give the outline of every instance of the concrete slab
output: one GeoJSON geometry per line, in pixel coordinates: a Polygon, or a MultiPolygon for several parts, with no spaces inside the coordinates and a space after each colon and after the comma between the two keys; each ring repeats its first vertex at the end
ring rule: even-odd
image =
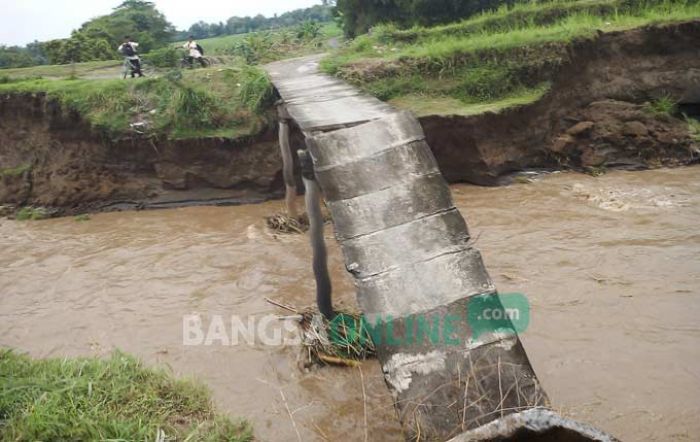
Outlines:
{"type": "Polygon", "coordinates": [[[323,55],[313,56],[281,61],[267,65],[265,68],[286,104],[291,118],[295,120],[302,130],[308,132],[329,130],[341,127],[348,127],[374,120],[396,111],[386,104],[375,98],[364,94],[359,90],[337,79],[319,72],[319,62],[323,55]]]}

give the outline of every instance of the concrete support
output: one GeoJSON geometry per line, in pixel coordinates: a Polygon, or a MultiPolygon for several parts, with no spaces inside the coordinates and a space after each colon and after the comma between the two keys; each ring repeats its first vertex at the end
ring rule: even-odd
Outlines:
{"type": "Polygon", "coordinates": [[[321,206],[321,193],[315,177],[312,160],[307,151],[299,150],[298,154],[302,170],[302,176],[305,188],[305,199],[306,209],[309,220],[309,235],[313,256],[313,268],[316,284],[316,294],[318,310],[330,321],[335,315],[332,305],[332,286],[329,274],[327,260],[327,250],[324,235],[324,221],[321,206]]]}
{"type": "Polygon", "coordinates": [[[298,218],[298,213],[296,205],[296,186],[293,169],[294,166],[289,137],[290,131],[289,125],[290,119],[284,104],[278,104],[279,128],[279,140],[281,155],[283,163],[283,177],[285,185],[285,203],[288,216],[292,218],[298,218]]]}
{"type": "Polygon", "coordinates": [[[371,324],[381,330],[374,337],[387,384],[394,397],[399,417],[409,440],[446,440],[507,415],[546,404],[547,400],[516,333],[512,330],[474,330],[467,319],[471,299],[478,296],[493,297],[496,307],[502,308],[478,250],[471,246],[466,223],[456,208],[417,120],[409,113],[393,113],[384,118],[351,128],[317,134],[307,141],[315,166],[316,174],[335,222],[336,235],[341,244],[347,269],[354,277],[359,304],[371,324]]]}

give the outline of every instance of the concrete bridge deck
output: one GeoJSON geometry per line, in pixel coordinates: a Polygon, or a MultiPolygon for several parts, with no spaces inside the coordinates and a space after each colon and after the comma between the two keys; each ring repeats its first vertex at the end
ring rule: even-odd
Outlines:
{"type": "Polygon", "coordinates": [[[289,114],[304,132],[323,131],[352,126],[380,118],[393,111],[393,108],[373,97],[367,96],[355,88],[342,81],[319,72],[319,62],[323,55],[316,55],[308,57],[286,60],[270,64],[265,67],[275,86],[284,100],[289,114]]]}

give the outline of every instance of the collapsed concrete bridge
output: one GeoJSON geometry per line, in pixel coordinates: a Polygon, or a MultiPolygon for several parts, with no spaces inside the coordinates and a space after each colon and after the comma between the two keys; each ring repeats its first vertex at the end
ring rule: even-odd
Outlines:
{"type": "Polygon", "coordinates": [[[449,325],[449,340],[403,339],[376,343],[380,362],[407,440],[509,440],[527,437],[543,440],[615,440],[595,429],[560,417],[547,409],[548,401],[515,330],[508,326],[476,331],[468,319],[473,299],[487,299],[498,308],[504,309],[478,251],[471,243],[467,225],[455,206],[419,123],[410,113],[400,112],[344,83],[318,72],[318,56],[273,63],[266,68],[283,101],[281,108],[281,144],[289,199],[294,187],[287,136],[289,119],[294,120],[306,137],[307,148],[313,160],[315,176],[334,221],[335,234],[342,247],[347,270],[352,274],[361,311],[370,317],[389,319],[393,333],[402,337],[415,336],[418,316],[449,325]]]}

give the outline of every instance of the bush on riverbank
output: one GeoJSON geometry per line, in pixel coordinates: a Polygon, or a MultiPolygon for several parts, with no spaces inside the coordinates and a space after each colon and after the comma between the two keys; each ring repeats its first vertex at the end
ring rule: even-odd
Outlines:
{"type": "Polygon", "coordinates": [[[175,379],[165,371],[147,368],[134,358],[121,353],[115,353],[108,359],[83,358],[75,359],[33,359],[8,350],[0,350],[0,440],[160,440],[159,437],[175,437],[179,440],[202,441],[252,441],[251,428],[244,422],[237,423],[214,413],[208,391],[202,386],[191,381],[175,379]]]}

